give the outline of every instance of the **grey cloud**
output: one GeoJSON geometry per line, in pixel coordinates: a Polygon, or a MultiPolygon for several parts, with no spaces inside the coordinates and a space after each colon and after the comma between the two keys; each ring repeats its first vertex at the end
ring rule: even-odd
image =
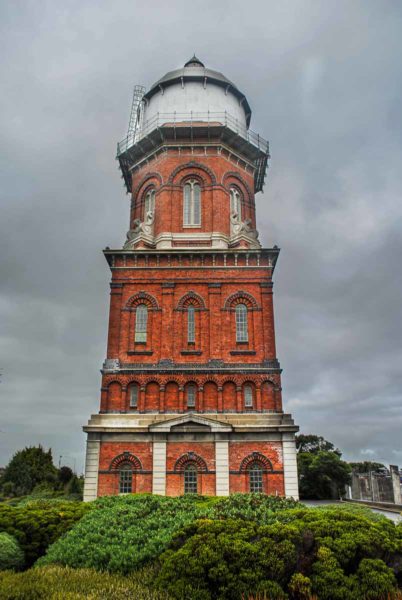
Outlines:
{"type": "Polygon", "coordinates": [[[81,426],[99,403],[100,369],[106,346],[109,272],[100,248],[121,245],[127,228],[129,203],[114,159],[115,143],[125,135],[133,83],[150,84],[166,72],[182,64],[195,51],[205,63],[225,73],[246,93],[253,110],[252,128],[270,139],[272,156],[265,192],[257,200],[262,242],[282,247],[275,278],[278,353],[282,365],[285,408],[293,413],[303,431],[321,433],[343,449],[348,459],[375,459],[402,463],[401,434],[401,253],[402,193],[400,100],[402,85],[399,58],[402,52],[402,9],[397,3],[368,1],[325,3],[304,1],[266,2],[200,2],[142,3],[125,0],[112,7],[110,2],[2,3],[0,37],[2,94],[0,98],[2,140],[1,169],[2,210],[0,220],[1,274],[0,318],[2,325],[1,368],[0,464],[5,463],[18,447],[41,442],[52,447],[55,455],[82,469],[84,442],[81,426]]]}

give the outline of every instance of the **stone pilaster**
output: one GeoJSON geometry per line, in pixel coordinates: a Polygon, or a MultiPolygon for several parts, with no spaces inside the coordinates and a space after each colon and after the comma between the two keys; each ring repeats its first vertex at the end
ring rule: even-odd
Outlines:
{"type": "Polygon", "coordinates": [[[96,440],[88,439],[87,443],[85,469],[85,477],[83,498],[84,502],[95,500],[97,496],[99,462],[100,444],[100,440],[96,440]]]}
{"type": "Polygon", "coordinates": [[[166,495],[166,441],[158,442],[155,441],[153,444],[153,465],[152,488],[152,493],[160,495],[166,495]]]}
{"type": "Polygon", "coordinates": [[[297,461],[295,437],[293,433],[282,433],[283,458],[285,489],[285,497],[292,497],[295,499],[299,499],[298,486],[298,480],[297,461]]]}
{"type": "Polygon", "coordinates": [[[216,475],[216,496],[229,496],[229,445],[227,441],[216,441],[215,444],[216,475]]]}

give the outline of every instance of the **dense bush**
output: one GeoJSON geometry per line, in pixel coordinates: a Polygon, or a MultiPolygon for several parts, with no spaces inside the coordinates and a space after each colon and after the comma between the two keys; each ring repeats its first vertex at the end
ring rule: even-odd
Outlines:
{"type": "Polygon", "coordinates": [[[253,520],[262,523],[270,522],[276,518],[274,514],[278,511],[297,507],[301,504],[292,499],[288,499],[276,496],[269,496],[262,494],[243,494],[237,493],[226,498],[222,498],[214,505],[212,514],[214,518],[223,518],[253,520]]]}
{"type": "Polygon", "coordinates": [[[34,568],[22,573],[0,572],[0,596],[2,600],[102,600],[106,599],[123,600],[130,598],[137,600],[169,600],[167,595],[162,592],[155,592],[148,588],[145,575],[145,583],[143,582],[144,574],[140,572],[134,577],[124,577],[102,573],[87,569],[83,570],[76,570],[54,566],[43,568],[34,568]]]}
{"type": "Polygon", "coordinates": [[[225,518],[234,514],[244,514],[246,518],[260,519],[264,515],[273,517],[275,511],[295,505],[293,501],[259,495],[242,495],[238,494],[225,499],[210,499],[197,496],[187,496],[176,498],[147,495],[133,495],[117,497],[103,497],[93,503],[95,509],[89,514],[66,536],[50,548],[46,556],[41,560],[41,564],[59,563],[70,567],[103,569],[119,573],[127,573],[156,558],[165,550],[171,541],[173,534],[185,525],[200,517],[225,518]]]}
{"type": "Polygon", "coordinates": [[[25,554],[26,566],[32,565],[38,558],[44,554],[47,548],[74,525],[90,509],[90,505],[79,502],[58,502],[42,500],[28,503],[22,506],[12,506],[5,504],[0,504],[0,532],[5,532],[16,538],[25,554]]]}
{"type": "Polygon", "coordinates": [[[0,535],[0,570],[13,569],[19,569],[23,567],[24,563],[24,555],[16,539],[3,531],[0,535]]]}
{"type": "Polygon", "coordinates": [[[300,508],[275,513],[276,522],[265,525],[251,521],[237,520],[215,521],[206,519],[191,523],[175,536],[169,548],[160,558],[161,568],[156,582],[175,598],[190,597],[195,600],[226,599],[238,600],[240,594],[265,594],[269,598],[282,598],[289,594],[296,599],[309,598],[310,592],[322,600],[354,600],[385,597],[395,591],[398,579],[401,585],[402,571],[402,528],[385,519],[375,520],[343,510],[328,510],[300,508]]]}

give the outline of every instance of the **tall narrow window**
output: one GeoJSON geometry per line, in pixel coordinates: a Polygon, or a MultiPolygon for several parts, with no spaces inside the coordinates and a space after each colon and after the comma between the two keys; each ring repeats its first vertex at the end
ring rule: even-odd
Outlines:
{"type": "Polygon", "coordinates": [[[187,404],[187,408],[193,408],[195,407],[196,399],[196,386],[192,384],[191,384],[186,387],[187,404]]]}
{"type": "Polygon", "coordinates": [[[190,464],[185,467],[184,472],[184,494],[196,494],[198,491],[198,474],[196,466],[194,464],[190,464]]]}
{"type": "Polygon", "coordinates": [[[241,218],[241,195],[238,189],[236,188],[231,188],[230,191],[231,213],[236,213],[238,216],[240,220],[241,218]]]}
{"type": "Polygon", "coordinates": [[[186,183],[184,187],[183,218],[184,226],[201,226],[201,189],[198,183],[194,180],[191,180],[186,183]]]}
{"type": "Polygon", "coordinates": [[[236,342],[248,342],[248,331],[247,312],[247,308],[245,304],[237,304],[235,309],[236,325],[236,342]]]}
{"type": "Polygon", "coordinates": [[[187,339],[188,343],[194,343],[195,341],[195,310],[194,306],[189,306],[187,310],[187,339]]]}
{"type": "Polygon", "coordinates": [[[130,407],[130,408],[134,408],[137,409],[138,407],[139,390],[139,386],[136,384],[132,384],[129,389],[130,407]]]}
{"type": "Polygon", "coordinates": [[[146,218],[147,214],[147,213],[151,211],[153,213],[155,209],[155,196],[156,192],[155,189],[151,189],[146,193],[145,200],[145,210],[144,219],[146,218]]]}
{"type": "Polygon", "coordinates": [[[145,343],[147,340],[147,330],[148,310],[146,304],[139,304],[136,309],[135,337],[135,342],[140,342],[145,343]]]}
{"type": "Polygon", "coordinates": [[[249,489],[251,493],[263,493],[263,470],[261,466],[257,463],[253,463],[249,468],[249,489]]]}
{"type": "Polygon", "coordinates": [[[132,493],[132,466],[128,463],[120,466],[119,479],[119,493],[123,494],[132,493]]]}
{"type": "Polygon", "coordinates": [[[244,388],[244,406],[247,408],[252,408],[253,406],[253,391],[251,386],[249,385],[245,385],[244,388]]]}

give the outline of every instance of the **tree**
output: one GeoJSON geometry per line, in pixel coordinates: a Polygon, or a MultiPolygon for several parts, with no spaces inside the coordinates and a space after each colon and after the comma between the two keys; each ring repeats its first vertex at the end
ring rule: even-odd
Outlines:
{"type": "Polygon", "coordinates": [[[61,484],[65,485],[73,478],[74,474],[71,468],[67,466],[63,466],[59,469],[58,474],[58,478],[61,484]]]}
{"type": "Polygon", "coordinates": [[[388,470],[384,464],[370,461],[364,461],[362,462],[350,462],[349,464],[354,472],[363,473],[367,473],[371,472],[382,473],[386,472],[388,470]]]}
{"type": "Polygon", "coordinates": [[[297,452],[304,453],[302,452],[316,453],[320,451],[333,452],[339,456],[342,454],[339,449],[335,448],[333,444],[325,439],[321,436],[310,434],[301,434],[296,436],[296,446],[297,452]]]}
{"type": "Polygon", "coordinates": [[[297,457],[299,476],[299,489],[301,498],[310,499],[321,499],[338,498],[344,494],[345,487],[350,481],[350,473],[351,469],[347,462],[341,460],[341,452],[330,442],[320,436],[312,435],[302,435],[296,436],[296,445],[298,453],[297,457]]]}
{"type": "Polygon", "coordinates": [[[3,485],[9,482],[13,484],[14,493],[19,496],[29,494],[37,484],[44,483],[55,483],[57,475],[57,470],[53,464],[51,448],[46,452],[41,445],[37,447],[28,447],[17,452],[12,458],[6,467],[0,483],[3,485]]]}

